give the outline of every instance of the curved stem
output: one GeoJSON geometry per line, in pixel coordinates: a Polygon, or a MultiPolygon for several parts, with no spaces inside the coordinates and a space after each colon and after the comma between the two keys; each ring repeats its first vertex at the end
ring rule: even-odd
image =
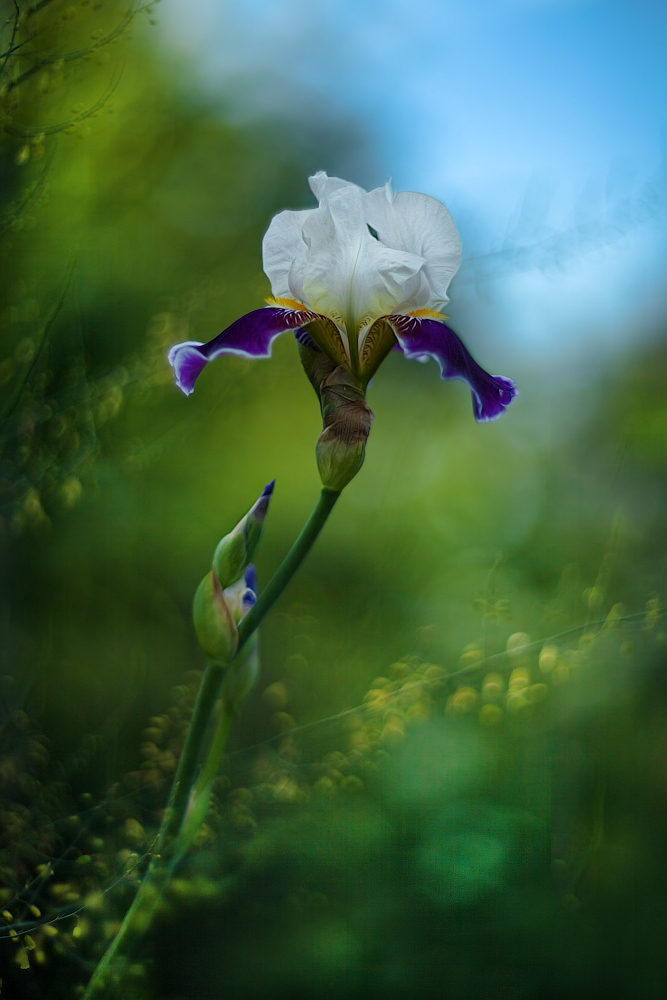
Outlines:
{"type": "Polygon", "coordinates": [[[210,746],[193,787],[187,810],[170,854],[169,863],[171,869],[175,868],[188,851],[202,826],[207,814],[214,782],[218,772],[235,715],[235,706],[225,696],[223,687],[221,711],[210,746]]]}
{"type": "Polygon", "coordinates": [[[209,751],[203,763],[195,785],[195,792],[200,795],[214,779],[223,755],[228,737],[234,720],[234,707],[226,704],[223,697],[222,710],[209,751]]]}
{"type": "Polygon", "coordinates": [[[126,959],[148,928],[161,899],[161,895],[171,875],[171,868],[167,865],[157,868],[152,862],[114,938],[95,968],[81,1000],[87,1000],[107,994],[107,990],[118,986],[125,963],[121,962],[120,968],[114,968],[114,959],[126,959]]]}
{"type": "Polygon", "coordinates": [[[319,499],[308,520],[289,552],[254,606],[239,625],[239,636],[238,651],[260,624],[262,620],[282,593],[294,575],[316,540],[341,493],[324,487],[319,499]]]}
{"type": "Polygon", "coordinates": [[[111,985],[123,971],[111,968],[116,957],[123,958],[130,952],[143,933],[149,926],[164,889],[171,876],[172,866],[160,853],[172,844],[182,825],[204,740],[225,672],[225,666],[209,662],[202,680],[172,786],[169,801],[162,820],[155,847],[155,852],[144,877],[116,935],[96,967],[81,1000],[89,1000],[111,985]]]}
{"type": "MultiPolygon", "coordinates": [[[[215,663],[208,663],[199,691],[174,780],[169,802],[158,838],[156,852],[160,853],[180,829],[186,810],[205,736],[224,675],[226,667],[215,663]]],[[[298,537],[255,605],[240,623],[238,629],[239,637],[236,655],[257,628],[268,612],[281,595],[314,544],[341,493],[324,487],[316,505],[298,537]]]]}
{"type": "Polygon", "coordinates": [[[199,689],[192,716],[173,782],[169,802],[161,826],[156,845],[156,853],[160,854],[179,831],[187,806],[202,748],[211,717],[227,667],[221,664],[209,662],[207,666],[199,689]]]}
{"type": "MultiPolygon", "coordinates": [[[[199,690],[174,779],[168,805],[159,830],[154,857],[116,936],[95,969],[81,1000],[89,1000],[109,985],[109,977],[116,982],[123,970],[111,970],[114,957],[122,958],[149,926],[161,893],[169,881],[173,865],[159,856],[176,842],[176,863],[179,857],[177,839],[182,827],[211,718],[228,665],[209,662],[207,666],[199,690]]],[[[255,605],[239,625],[239,640],[237,652],[250,637],[291,580],[319,535],[340,494],[325,487],[307,522],[292,547],[255,605]]],[[[224,712],[198,784],[201,793],[205,793],[223,753],[233,714],[224,712]]]]}

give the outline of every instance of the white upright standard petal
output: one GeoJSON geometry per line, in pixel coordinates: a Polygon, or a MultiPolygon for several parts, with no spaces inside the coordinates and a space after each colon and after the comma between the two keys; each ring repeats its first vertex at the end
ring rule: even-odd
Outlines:
{"type": "Polygon", "coordinates": [[[305,220],[317,210],[303,210],[301,211],[283,211],[273,218],[264,237],[262,246],[263,256],[263,268],[270,281],[273,295],[277,298],[290,298],[293,294],[290,286],[289,275],[296,262],[302,263],[308,249],[303,237],[303,228],[305,220]]]}
{"type": "Polygon", "coordinates": [[[447,287],[459,265],[461,248],[457,228],[443,204],[425,195],[409,193],[394,195],[389,184],[368,193],[358,186],[320,171],[308,180],[319,204],[315,210],[282,212],[273,219],[263,242],[264,267],[276,298],[294,300],[336,322],[353,367],[369,325],[382,316],[439,308],[447,301],[447,287]]]}
{"type": "Polygon", "coordinates": [[[321,195],[319,208],[304,223],[303,236],[308,248],[297,285],[292,281],[293,293],[298,299],[301,295],[313,310],[324,312],[345,328],[348,336],[358,335],[360,330],[375,318],[401,308],[417,308],[427,304],[428,284],[421,273],[425,261],[421,256],[390,247],[377,240],[367,226],[364,209],[365,192],[357,186],[334,178],[325,178],[315,175],[319,183],[312,185],[321,195]]]}
{"type": "Polygon", "coordinates": [[[355,190],[361,194],[366,194],[364,189],[352,183],[336,177],[329,177],[324,171],[320,171],[308,178],[309,185],[318,202],[326,201],[329,197],[337,191],[343,189],[355,190]]]}
{"type": "Polygon", "coordinates": [[[432,308],[438,308],[448,302],[447,289],[460,264],[461,242],[457,228],[449,212],[442,203],[427,195],[411,192],[403,192],[393,195],[389,185],[369,192],[364,199],[365,221],[377,231],[379,241],[387,246],[419,255],[425,259],[424,272],[432,289],[432,308]]]}

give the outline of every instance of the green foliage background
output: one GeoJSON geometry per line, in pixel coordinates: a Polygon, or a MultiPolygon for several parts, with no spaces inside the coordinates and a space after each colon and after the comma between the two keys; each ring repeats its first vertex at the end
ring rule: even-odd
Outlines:
{"type": "MultiPolygon", "coordinates": [[[[374,165],[357,123],[330,120],[233,124],[192,86],[188,68],[161,51],[152,34],[149,8],[128,15],[123,5],[54,2],[21,6],[14,52],[7,27],[2,79],[0,313],[3,725],[3,879],[15,893],[17,845],[36,790],[60,783],[38,816],[51,821],[108,796],[110,786],[137,767],[145,719],[165,711],[184,672],[203,668],[190,623],[190,599],[215,546],[272,477],[278,482],[257,566],[261,585],[278,565],[318,494],[314,447],[321,420],[291,337],[281,338],[270,361],[251,363],[233,356],[210,367],[188,400],[174,388],[165,350],[180,339],[206,340],[270,293],[261,269],[261,236],[275,211],[307,204],[306,176],[318,167],[339,174],[374,165]],[[26,750],[29,733],[45,752],[37,763],[26,750]]],[[[349,995],[658,997],[665,977],[659,939],[665,928],[664,633],[659,613],[649,635],[641,620],[597,651],[580,686],[555,691],[542,707],[490,735],[474,713],[435,713],[364,775],[364,791],[298,798],[283,815],[257,809],[253,824],[234,823],[193,860],[180,901],[153,932],[131,988],[146,997],[349,995]],[[197,877],[219,888],[196,894],[197,877]]],[[[667,352],[658,342],[568,388],[537,366],[513,371],[523,394],[498,424],[475,426],[465,386],[439,382],[434,368],[389,358],[368,394],[375,416],[365,468],[345,493],[313,555],[262,630],[262,681],[237,726],[228,767],[231,789],[252,784],[252,745],[275,734],[270,685],[282,684],[297,724],[318,721],[361,702],[376,677],[406,656],[453,671],[467,648],[493,655],[518,631],[536,640],[605,616],[619,602],[631,613],[662,607],[666,545],[664,507],[667,466],[667,352]]],[[[71,942],[25,970],[14,961],[11,942],[2,942],[7,996],[70,996],[86,976],[71,942]]],[[[301,761],[318,761],[348,739],[341,722],[310,729],[301,761]]],[[[506,371],[502,343],[488,343],[480,360],[493,371],[506,371]]]]}

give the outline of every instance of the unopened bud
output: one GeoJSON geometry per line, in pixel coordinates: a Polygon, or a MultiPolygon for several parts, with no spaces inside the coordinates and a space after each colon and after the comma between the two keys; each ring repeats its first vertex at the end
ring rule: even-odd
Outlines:
{"type": "Polygon", "coordinates": [[[232,531],[221,540],[216,548],[213,558],[213,569],[223,589],[228,587],[240,579],[245,569],[251,561],[259,543],[275,482],[271,481],[265,488],[257,501],[232,531]]]}
{"type": "Polygon", "coordinates": [[[364,384],[345,366],[335,366],[324,354],[314,351],[306,345],[299,344],[299,352],[303,366],[320,399],[323,421],[323,430],[316,445],[316,458],[321,481],[326,488],[339,492],[353,479],[364,463],[366,442],[369,434],[373,415],[366,402],[364,384]]]}
{"type": "Polygon", "coordinates": [[[363,392],[345,382],[333,383],[333,377],[340,373],[346,374],[344,369],[338,368],[333,374],[331,383],[323,387],[322,404],[324,427],[316,446],[316,458],[322,485],[338,493],[352,480],[362,467],[365,457],[365,449],[373,415],[366,403],[363,392]]]}
{"type": "Polygon", "coordinates": [[[238,642],[238,630],[231,611],[225,597],[224,592],[216,573],[212,569],[202,581],[195,594],[193,605],[193,616],[196,634],[200,645],[205,654],[213,661],[220,663],[228,663],[235,653],[238,642]]]}

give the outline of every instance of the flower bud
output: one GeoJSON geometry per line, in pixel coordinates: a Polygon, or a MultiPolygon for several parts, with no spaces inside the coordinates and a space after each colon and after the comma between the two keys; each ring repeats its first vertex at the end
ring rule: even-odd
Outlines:
{"type": "Polygon", "coordinates": [[[193,616],[196,634],[200,645],[205,654],[213,661],[220,663],[228,663],[234,655],[238,642],[238,633],[237,626],[219,580],[214,570],[211,570],[200,584],[195,594],[193,605],[193,616]]]}
{"type": "Polygon", "coordinates": [[[361,383],[346,368],[339,366],[324,379],[320,387],[320,394],[324,427],[315,448],[318,468],[323,485],[339,493],[359,471],[364,462],[366,442],[369,434],[373,415],[365,400],[365,392],[361,383]]]}
{"type": "Polygon", "coordinates": [[[299,342],[299,351],[303,366],[320,399],[323,421],[323,430],[316,445],[316,456],[319,474],[324,487],[339,492],[352,480],[364,463],[365,449],[373,415],[366,402],[364,384],[345,366],[336,366],[323,354],[299,342]]]}
{"type": "Polygon", "coordinates": [[[271,481],[264,489],[258,500],[232,531],[221,540],[216,548],[213,558],[213,569],[222,587],[227,588],[241,578],[244,570],[248,566],[259,543],[273,490],[275,481],[271,481]]]}

